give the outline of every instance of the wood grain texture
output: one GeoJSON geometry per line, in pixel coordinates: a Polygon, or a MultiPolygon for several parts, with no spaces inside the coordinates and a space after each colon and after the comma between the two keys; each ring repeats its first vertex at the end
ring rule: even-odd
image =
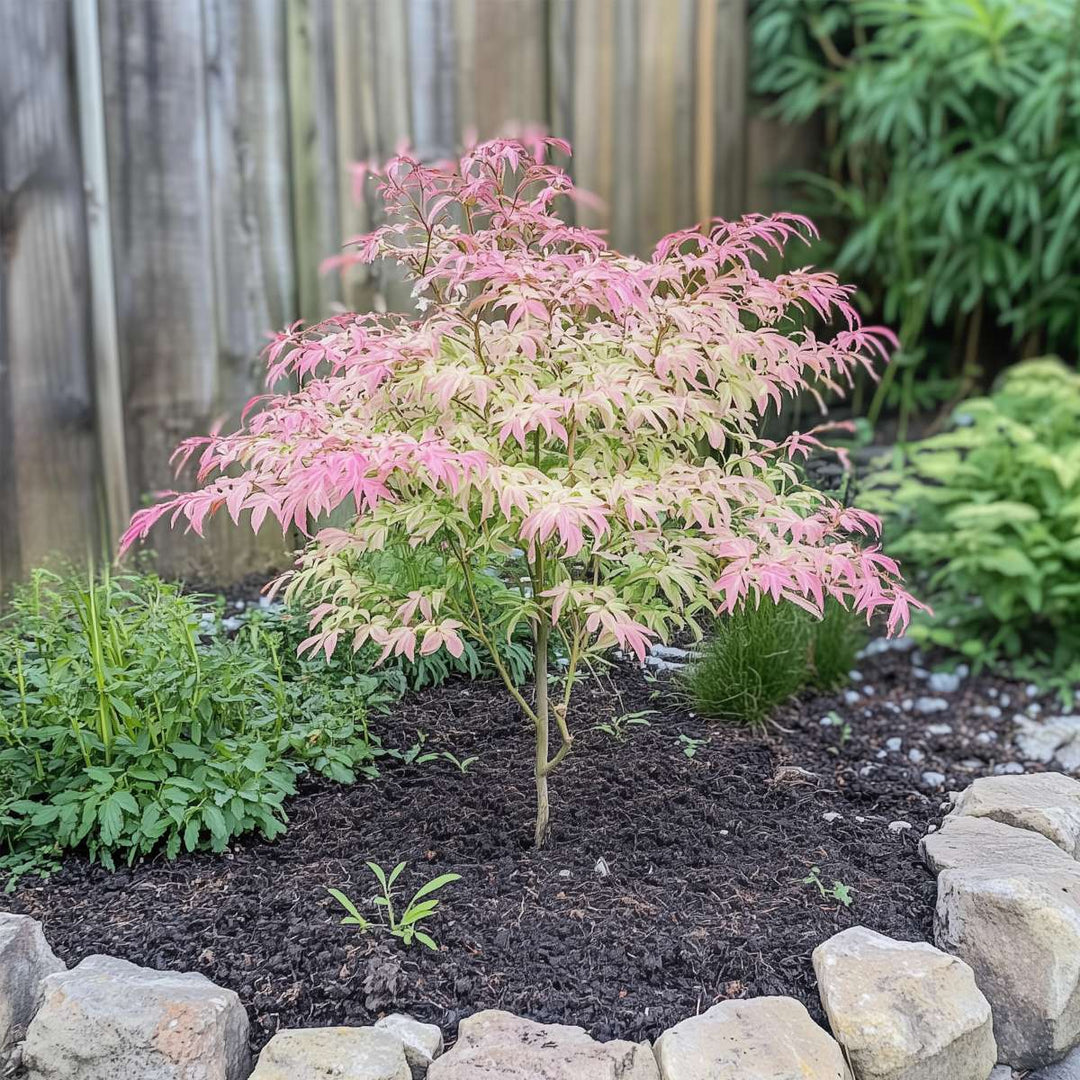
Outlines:
{"type": "Polygon", "coordinates": [[[90,361],[86,281],[87,261],[77,118],[71,80],[71,42],[68,12],[64,4],[27,4],[17,0],[0,0],[0,195],[0,561],[0,586],[7,583],[23,569],[54,555],[82,558],[101,535],[90,361]]]}
{"type": "MultiPolygon", "coordinates": [[[[413,302],[397,271],[384,265],[323,274],[320,264],[347,240],[381,221],[373,184],[355,185],[352,162],[385,159],[406,142],[428,159],[454,154],[464,141],[540,127],[572,140],[575,181],[603,204],[566,208],[579,221],[608,229],[614,246],[645,255],[662,233],[711,217],[776,206],[776,188],[760,178],[812,151],[814,138],[755,119],[748,139],[746,0],[95,0],[100,17],[100,100],[75,82],[69,0],[0,0],[0,237],[0,583],[22,572],[52,549],[79,556],[102,535],[101,508],[174,485],[168,456],[181,438],[235,418],[239,405],[260,388],[263,334],[297,318],[315,321],[343,307],[409,310],[413,302]],[[94,110],[104,122],[108,192],[95,217],[83,194],[79,138],[94,110]],[[109,349],[91,344],[103,321],[89,314],[115,301],[117,366],[99,362],[109,349]],[[103,497],[103,458],[108,458],[114,497],[103,497]],[[87,236],[93,243],[94,289],[88,286],[87,236]],[[113,268],[101,257],[102,212],[113,268]]],[[[281,552],[278,541],[256,542],[222,523],[205,543],[157,531],[153,541],[163,569],[229,577],[281,552]]]]}

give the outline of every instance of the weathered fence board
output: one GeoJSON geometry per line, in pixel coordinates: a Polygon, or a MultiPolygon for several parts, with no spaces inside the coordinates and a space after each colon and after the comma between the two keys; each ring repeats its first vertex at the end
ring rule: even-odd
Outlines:
{"type": "Polygon", "coordinates": [[[61,4],[0,0],[0,265],[0,574],[7,580],[55,549],[80,557],[98,543],[100,490],[96,476],[86,291],[87,263],[77,117],[70,74],[71,45],[69,11],[61,4]]]}
{"type": "MultiPolygon", "coordinates": [[[[297,318],[317,319],[340,305],[406,307],[412,300],[392,271],[377,267],[322,274],[320,262],[379,219],[370,184],[357,194],[349,163],[385,157],[406,141],[428,158],[452,154],[465,140],[543,127],[574,142],[574,178],[603,204],[577,206],[577,219],[608,229],[615,246],[645,254],[664,232],[719,214],[737,213],[767,191],[747,165],[746,0],[38,0],[0,0],[0,343],[0,586],[52,551],[79,557],[92,542],[114,543],[119,505],[174,483],[167,457],[178,439],[234,419],[241,403],[262,387],[257,356],[269,331],[297,318]],[[82,184],[108,172],[106,203],[88,206],[82,184]],[[83,64],[72,64],[72,13],[83,64]],[[92,101],[95,73],[87,61],[100,61],[100,95],[92,101]],[[94,131],[104,130],[104,153],[94,154],[94,131]],[[102,322],[115,311],[115,338],[102,322]]],[[[224,578],[284,558],[281,537],[254,539],[222,526],[205,543],[160,532],[153,539],[164,569],[224,578]]]]}

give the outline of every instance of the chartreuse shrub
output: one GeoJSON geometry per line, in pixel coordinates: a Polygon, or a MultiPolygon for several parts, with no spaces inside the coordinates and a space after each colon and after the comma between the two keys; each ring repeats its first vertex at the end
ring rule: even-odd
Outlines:
{"type": "Polygon", "coordinates": [[[956,411],[954,429],[896,450],[892,466],[875,477],[866,492],[866,500],[884,514],[894,549],[921,580],[933,603],[935,615],[912,626],[912,636],[958,651],[981,665],[1005,661],[1021,674],[1047,677],[1064,688],[1080,679],[1080,375],[1055,359],[1024,361],[1005,372],[991,396],[969,400],[956,411]]]}
{"type": "Polygon", "coordinates": [[[797,124],[819,116],[824,133],[819,171],[805,187],[807,207],[819,206],[836,220],[841,241],[834,258],[841,272],[860,275],[890,322],[899,326],[905,354],[886,373],[871,409],[873,415],[889,397],[905,411],[950,397],[974,382],[982,355],[1012,341],[1015,354],[1030,356],[1051,348],[1075,355],[1080,347],[1080,246],[1073,242],[1080,224],[1080,6],[1073,0],[756,0],[752,7],[755,90],[774,99],[779,115],[797,124]],[[937,342],[933,368],[926,363],[927,348],[937,342]],[[897,396],[891,372],[902,372],[897,396]]]}
{"type": "Polygon", "coordinates": [[[270,621],[245,626],[234,639],[199,637],[205,603],[150,575],[58,577],[39,570],[15,597],[11,611],[0,623],[0,865],[9,875],[50,866],[63,850],[82,846],[105,865],[132,860],[161,847],[169,857],[205,845],[220,851],[234,837],[254,830],[273,838],[285,829],[284,798],[294,791],[297,774],[310,769],[343,783],[372,772],[383,749],[367,729],[367,705],[380,700],[381,678],[342,668],[329,680],[320,664],[299,661],[270,621]]]}
{"type": "Polygon", "coordinates": [[[766,600],[719,617],[712,626],[707,644],[687,674],[686,689],[697,711],[703,715],[752,724],[762,724],[775,708],[807,685],[829,691],[845,684],[863,638],[856,618],[832,598],[825,603],[823,617],[818,618],[792,605],[779,605],[766,600]]]}
{"type": "Polygon", "coordinates": [[[282,581],[287,599],[309,603],[311,634],[301,647],[311,654],[377,643],[383,657],[465,653],[466,642],[482,645],[535,733],[536,844],[548,834],[550,776],[573,747],[572,690],[589,658],[616,645],[642,658],[651,642],[764,596],[819,613],[828,596],[868,617],[884,609],[891,629],[905,625],[911,603],[892,562],[872,543],[876,520],[802,484],[789,457],[819,443],[813,435],[797,435],[778,445],[756,435],[759,417],[805,388],[840,388],[886,352],[887,333],[862,326],[844,287],[831,274],[803,270],[770,278],[761,269],[765,251],[809,234],[809,222],[788,216],[713,222],[663,238],[648,262],[610,250],[598,232],[566,224],[555,212],[556,200],[573,192],[568,174],[542,160],[549,147],[568,153],[567,144],[546,138],[531,146],[503,140],[481,144],[453,163],[428,166],[406,153],[378,174],[388,222],[358,242],[357,262],[389,257],[410,277],[421,318],[372,313],[339,315],[311,329],[290,328],[268,349],[269,381],[303,385],[253,402],[241,430],[185,443],[180,461],[199,452],[199,486],[137,513],[123,542],[125,549],[166,515],[200,533],[207,516],[221,509],[258,529],[267,516],[314,534],[294,571],[282,581]],[[367,555],[402,544],[432,549],[444,560],[441,581],[405,592],[392,591],[370,571],[367,555]],[[525,628],[533,656],[532,694],[519,688],[494,644],[525,628]],[[523,552],[524,578],[486,611],[480,600],[484,583],[515,550],[523,552]],[[320,528],[320,518],[348,502],[356,513],[351,525],[320,528]],[[548,671],[553,642],[566,659],[556,678],[548,671]]]}

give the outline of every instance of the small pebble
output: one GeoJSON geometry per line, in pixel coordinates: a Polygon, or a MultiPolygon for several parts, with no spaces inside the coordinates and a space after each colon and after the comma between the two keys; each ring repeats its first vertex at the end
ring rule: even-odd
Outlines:
{"type": "Polygon", "coordinates": [[[1025,688],[1025,693],[1028,698],[1033,698],[1037,696],[1039,692],[1038,687],[1034,684],[1028,684],[1025,688]]]}
{"type": "Polygon", "coordinates": [[[935,736],[945,736],[951,734],[953,729],[951,725],[947,723],[937,723],[929,725],[925,729],[928,735],[935,736]]]}
{"type": "Polygon", "coordinates": [[[824,821],[830,824],[841,819],[842,815],[839,813],[834,811],[832,812],[827,812],[822,815],[824,821]]]}
{"type": "Polygon", "coordinates": [[[880,760],[885,759],[888,755],[888,751],[884,749],[881,749],[876,752],[876,758],[880,760]]]}
{"type": "Polygon", "coordinates": [[[937,831],[938,826],[935,824],[929,824],[926,831],[928,834],[937,831]]]}
{"type": "Polygon", "coordinates": [[[572,874],[571,870],[567,869],[562,870],[558,871],[558,875],[560,878],[567,879],[571,878],[572,874]]]}
{"type": "Polygon", "coordinates": [[[909,760],[914,764],[919,764],[925,759],[925,755],[923,751],[917,748],[911,748],[908,753],[909,760]]]}
{"type": "Polygon", "coordinates": [[[867,685],[863,687],[862,693],[867,697],[874,697],[876,694],[876,689],[871,685],[867,685]]]}
{"type": "Polygon", "coordinates": [[[944,699],[937,697],[919,697],[915,703],[915,707],[918,712],[925,714],[946,711],[950,708],[949,702],[944,699]]]}
{"type": "Polygon", "coordinates": [[[992,699],[996,699],[999,694],[998,688],[992,687],[987,691],[988,696],[992,699]]]}
{"type": "Polygon", "coordinates": [[[819,724],[822,726],[829,726],[833,725],[834,721],[834,717],[831,715],[826,715],[820,719],[819,724]]]}
{"type": "Polygon", "coordinates": [[[864,823],[866,820],[866,818],[862,816],[856,815],[854,819],[857,823],[864,823]]]}
{"type": "Polygon", "coordinates": [[[860,700],[860,695],[855,690],[846,690],[844,693],[844,698],[845,704],[849,705],[849,706],[857,704],[860,700]]]}
{"type": "Polygon", "coordinates": [[[912,674],[919,679],[929,679],[930,674],[927,670],[916,665],[912,670],[912,674]]]}
{"type": "Polygon", "coordinates": [[[981,745],[991,745],[997,741],[997,733],[993,731],[981,731],[975,735],[975,741],[981,745]]]}
{"type": "Polygon", "coordinates": [[[891,832],[899,834],[911,829],[912,827],[911,823],[902,820],[898,820],[890,823],[888,827],[891,832]]]}
{"type": "Polygon", "coordinates": [[[594,869],[598,876],[606,878],[606,877],[610,876],[611,872],[609,865],[603,857],[600,857],[596,863],[594,869]]]}
{"type": "Polygon", "coordinates": [[[935,672],[930,675],[928,682],[928,688],[936,693],[954,693],[960,688],[961,678],[956,672],[935,672]]]}
{"type": "Polygon", "coordinates": [[[1041,712],[1041,707],[1036,701],[1027,706],[1026,712],[1029,717],[1037,717],[1041,712]]]}
{"type": "Polygon", "coordinates": [[[945,783],[947,778],[945,774],[935,771],[929,770],[923,772],[921,776],[922,783],[927,787],[936,788],[941,787],[945,783]]]}
{"type": "Polygon", "coordinates": [[[1008,709],[1011,703],[1011,696],[1008,694],[1000,694],[999,703],[1002,709],[1008,709]]]}
{"type": "Polygon", "coordinates": [[[885,746],[887,750],[895,752],[900,750],[902,746],[902,738],[898,737],[891,737],[886,740],[885,746]]]}
{"type": "Polygon", "coordinates": [[[914,707],[914,701],[910,698],[904,698],[901,703],[901,709],[906,712],[910,712],[914,707]]]}
{"type": "Polygon", "coordinates": [[[985,764],[981,759],[968,758],[970,759],[965,759],[960,762],[961,767],[970,770],[982,769],[985,764]]]}
{"type": "Polygon", "coordinates": [[[1017,762],[1008,762],[996,765],[993,771],[995,775],[1019,775],[1025,772],[1023,765],[1017,762]]]}
{"type": "Polygon", "coordinates": [[[861,671],[854,669],[848,672],[849,679],[853,682],[860,682],[864,679],[861,671]]]}

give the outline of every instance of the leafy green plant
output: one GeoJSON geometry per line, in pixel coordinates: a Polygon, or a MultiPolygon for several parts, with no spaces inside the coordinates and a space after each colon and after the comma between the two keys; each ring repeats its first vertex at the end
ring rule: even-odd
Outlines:
{"type": "Polygon", "coordinates": [[[853,903],[853,888],[835,879],[830,887],[826,887],[820,877],[820,868],[814,865],[810,870],[808,876],[803,880],[803,884],[816,886],[823,898],[837,901],[846,907],[850,907],[853,903]]]}
{"type": "Polygon", "coordinates": [[[778,115],[794,123],[822,117],[825,149],[818,174],[801,177],[808,210],[826,209],[843,237],[833,258],[843,270],[869,280],[885,319],[899,326],[903,352],[886,372],[869,410],[873,418],[898,387],[903,427],[907,413],[936,397],[955,401],[975,384],[981,357],[1011,333],[1014,353],[1030,356],[1047,347],[1076,351],[1080,343],[1080,248],[1070,241],[1080,223],[1080,5],[1077,0],[756,0],[753,6],[754,85],[758,93],[774,98],[778,115]],[[936,346],[938,366],[928,373],[925,357],[936,346]]]}
{"type": "Polygon", "coordinates": [[[478,756],[470,756],[460,760],[456,755],[449,751],[442,751],[438,756],[454,765],[457,770],[463,775],[466,774],[470,766],[479,760],[478,756]]]}
{"type": "Polygon", "coordinates": [[[866,503],[883,515],[897,555],[920,577],[936,613],[913,622],[912,637],[960,652],[980,666],[1006,662],[1018,675],[1052,682],[1071,695],[1071,686],[1080,675],[1080,375],[1057,360],[1044,359],[1019,364],[1005,372],[992,396],[969,400],[957,409],[952,430],[896,450],[890,466],[874,476],[865,493],[866,503]]]}
{"type": "Polygon", "coordinates": [[[693,759],[696,755],[706,744],[707,740],[699,738],[695,738],[681,732],[678,739],[683,753],[686,757],[693,759]]]}
{"type": "Polygon", "coordinates": [[[446,873],[429,880],[417,889],[399,916],[396,912],[394,901],[394,885],[407,864],[403,861],[397,864],[388,875],[380,865],[367,860],[366,865],[378,881],[382,895],[373,897],[373,903],[384,910],[386,917],[385,927],[366,918],[344,892],[335,888],[328,888],[328,892],[348,913],[341,920],[342,925],[356,926],[362,934],[383,927],[407,947],[415,940],[431,950],[437,950],[437,942],[420,925],[437,911],[440,901],[432,897],[435,892],[460,879],[461,875],[454,873],[446,873]]]}
{"type": "Polygon", "coordinates": [[[379,679],[357,674],[339,682],[327,678],[321,665],[284,657],[279,638],[265,625],[251,624],[233,639],[201,636],[206,604],[151,575],[62,577],[39,570],[14,598],[11,612],[0,624],[0,869],[9,876],[54,866],[62,851],[80,847],[109,867],[163,849],[168,857],[206,845],[220,852],[233,837],[255,830],[272,839],[285,829],[284,799],[294,791],[297,774],[310,770],[345,783],[373,773],[384,750],[368,728],[367,705],[379,698],[379,679]]]}
{"type": "Polygon", "coordinates": [[[653,708],[631,713],[625,713],[614,717],[609,721],[596,724],[592,729],[604,733],[612,737],[618,742],[623,742],[629,735],[629,728],[637,726],[650,726],[649,715],[656,714],[653,708]]]}

